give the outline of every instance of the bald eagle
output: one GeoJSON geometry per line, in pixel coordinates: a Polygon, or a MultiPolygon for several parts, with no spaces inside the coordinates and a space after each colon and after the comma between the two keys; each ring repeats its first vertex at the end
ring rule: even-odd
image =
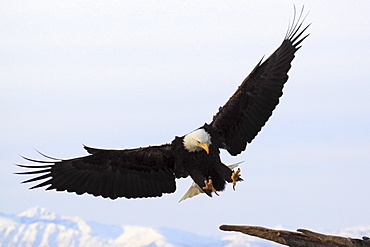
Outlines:
{"type": "Polygon", "coordinates": [[[213,118],[212,122],[201,127],[181,137],[176,136],[172,142],[167,144],[149,147],[120,150],[110,150],[94,148],[83,146],[90,155],[69,159],[56,159],[45,155],[49,160],[43,161],[23,157],[29,161],[39,163],[35,165],[18,165],[19,167],[34,169],[30,171],[16,173],[37,176],[23,182],[24,183],[39,181],[31,189],[47,186],[46,190],[52,190],[73,192],[79,195],[86,193],[112,199],[123,197],[132,198],[161,197],[164,193],[173,193],[176,189],[175,179],[191,176],[197,189],[209,196],[225,189],[226,183],[232,183],[235,188],[236,181],[242,181],[239,170],[232,170],[220,161],[220,149],[224,149],[234,156],[239,154],[246,149],[246,145],[252,141],[267,121],[277,105],[282,94],[282,89],[288,78],[287,74],[289,70],[296,51],[300,48],[300,44],[309,34],[304,34],[309,25],[303,27],[302,11],[298,19],[290,25],[282,43],[270,57],[259,62],[226,103],[213,118]]]}

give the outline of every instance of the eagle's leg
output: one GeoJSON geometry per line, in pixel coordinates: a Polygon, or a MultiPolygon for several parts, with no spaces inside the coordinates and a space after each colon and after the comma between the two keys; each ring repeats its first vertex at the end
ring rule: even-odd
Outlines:
{"type": "Polygon", "coordinates": [[[236,181],[240,180],[240,176],[241,176],[240,172],[240,168],[238,168],[238,169],[235,173],[233,170],[231,177],[232,182],[233,186],[234,191],[235,190],[236,182],[236,181]]]}
{"type": "Polygon", "coordinates": [[[212,179],[210,176],[207,181],[206,179],[204,180],[205,186],[201,188],[204,190],[209,190],[213,192],[218,196],[218,194],[216,190],[213,185],[212,179]]]}

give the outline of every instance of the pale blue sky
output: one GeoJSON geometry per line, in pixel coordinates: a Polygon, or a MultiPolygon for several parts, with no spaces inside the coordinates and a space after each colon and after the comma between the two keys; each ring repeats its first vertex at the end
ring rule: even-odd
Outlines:
{"type": "Polygon", "coordinates": [[[4,1],[0,6],[0,77],[1,149],[0,196],[0,212],[15,213],[36,205],[63,215],[77,216],[106,223],[174,227],[204,234],[220,234],[218,226],[226,223],[274,227],[278,225],[295,228],[302,227],[318,230],[333,229],[370,224],[369,206],[370,170],[370,92],[369,53],[370,3],[366,1],[308,1],[143,1],[125,1],[4,1]],[[235,193],[229,185],[226,191],[211,199],[203,195],[180,203],[178,201],[191,183],[190,179],[178,181],[178,192],[156,199],[114,200],[39,190],[28,191],[29,186],[19,184],[24,178],[12,174],[18,170],[13,164],[24,162],[18,154],[34,158],[39,157],[35,149],[51,156],[68,158],[85,155],[82,144],[104,148],[127,148],[171,142],[175,135],[182,135],[210,121],[220,106],[224,104],[263,55],[267,56],[280,45],[293,14],[293,3],[299,8],[304,4],[310,12],[305,23],[313,23],[309,30],[311,34],[296,55],[281,102],[274,114],[262,131],[242,155],[233,158],[224,152],[221,159],[228,164],[245,161],[241,166],[244,182],[238,184],[235,193]]]}

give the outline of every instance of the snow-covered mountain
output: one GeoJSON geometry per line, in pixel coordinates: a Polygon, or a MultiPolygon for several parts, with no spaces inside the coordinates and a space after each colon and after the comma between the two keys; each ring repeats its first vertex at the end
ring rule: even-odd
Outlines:
{"type": "Polygon", "coordinates": [[[260,245],[263,241],[238,233],[229,234],[224,237],[214,236],[203,236],[180,230],[169,228],[153,228],[140,226],[124,225],[120,226],[114,225],[107,225],[95,222],[86,222],[82,219],[78,217],[72,217],[60,216],[39,207],[34,207],[15,215],[0,213],[0,246],[69,246],[75,246],[112,247],[116,246],[133,247],[144,247],[148,246],[153,247],[198,246],[226,247],[251,246],[271,246],[267,244],[260,245]]]}
{"type": "MultiPolygon", "coordinates": [[[[153,228],[140,226],[124,225],[120,226],[114,225],[107,225],[95,222],[85,222],[82,218],[60,216],[48,211],[43,208],[35,207],[27,210],[17,215],[11,215],[0,213],[0,246],[7,246],[84,246],[103,247],[110,246],[139,247],[164,247],[187,246],[237,247],[242,246],[246,247],[277,246],[277,245],[269,242],[238,233],[229,233],[223,237],[217,236],[203,236],[181,230],[169,228],[153,228]]],[[[339,231],[340,235],[345,236],[359,237],[370,234],[370,226],[367,227],[350,228],[339,231]]]]}

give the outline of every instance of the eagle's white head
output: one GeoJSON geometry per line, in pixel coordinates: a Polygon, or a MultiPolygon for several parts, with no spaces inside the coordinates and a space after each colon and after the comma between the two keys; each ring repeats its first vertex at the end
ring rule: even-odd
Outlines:
{"type": "Polygon", "coordinates": [[[204,150],[208,153],[209,153],[209,147],[211,144],[211,136],[202,128],[194,131],[184,136],[183,142],[185,149],[189,151],[190,152],[194,152],[204,150]]]}

